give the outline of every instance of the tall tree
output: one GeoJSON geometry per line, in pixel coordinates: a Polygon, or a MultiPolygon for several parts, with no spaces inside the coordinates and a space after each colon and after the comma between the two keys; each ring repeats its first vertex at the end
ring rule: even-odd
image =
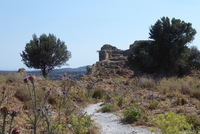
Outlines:
{"type": "Polygon", "coordinates": [[[161,68],[165,71],[172,73],[176,73],[177,70],[186,66],[187,64],[187,58],[189,55],[189,50],[187,46],[187,44],[191,42],[193,40],[196,33],[196,30],[192,28],[192,24],[191,23],[187,23],[178,19],[173,18],[171,21],[168,17],[163,17],[155,23],[150,29],[150,37],[153,41],[152,45],[153,45],[151,54],[157,65],[157,68],[161,68]]]}
{"type": "Polygon", "coordinates": [[[55,35],[51,34],[48,35],[48,36],[45,34],[43,34],[38,38],[35,34],[32,36],[33,38],[30,42],[26,44],[25,49],[21,54],[22,60],[26,66],[30,68],[41,69],[42,73],[44,77],[47,77],[48,73],[54,68],[58,66],[59,67],[63,65],[71,58],[71,54],[70,51],[67,50],[67,45],[66,47],[65,42],[61,41],[58,37],[58,40],[55,35]]]}

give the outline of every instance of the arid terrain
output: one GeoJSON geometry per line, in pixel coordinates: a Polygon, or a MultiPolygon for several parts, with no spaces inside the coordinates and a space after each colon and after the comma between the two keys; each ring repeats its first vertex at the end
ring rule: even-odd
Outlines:
{"type": "MultiPolygon", "coordinates": [[[[96,63],[96,69],[91,75],[81,75],[78,81],[64,73],[60,80],[53,81],[44,79],[40,77],[34,77],[34,81],[31,80],[33,79],[23,80],[27,74],[13,73],[5,75],[0,75],[1,103],[1,108],[6,107],[9,113],[16,110],[17,114],[12,124],[14,130],[15,127],[21,134],[33,133],[33,126],[34,115],[38,117],[37,131],[41,133],[47,133],[48,124],[50,132],[55,134],[64,133],[91,133],[91,134],[100,132],[98,124],[88,119],[83,112],[82,109],[92,104],[103,102],[104,104],[98,112],[110,112],[119,115],[121,122],[134,127],[139,126],[149,131],[154,130],[159,132],[159,126],[157,126],[153,120],[160,114],[163,114],[171,112],[184,116],[193,126],[193,130],[198,132],[200,121],[200,76],[198,71],[194,71],[192,75],[183,77],[154,78],[149,76],[135,76],[133,71],[125,67],[110,68],[108,64],[104,61],[96,63]],[[34,107],[31,103],[35,101],[31,96],[30,91],[36,91],[37,113],[34,113],[34,107]],[[131,108],[136,110],[137,117],[127,117],[127,111],[131,109],[131,108]]],[[[11,121],[11,116],[8,115],[5,123],[7,124],[5,128],[7,132],[11,121]]],[[[3,111],[1,115],[1,123],[3,123],[3,118],[4,116],[3,111]]]]}

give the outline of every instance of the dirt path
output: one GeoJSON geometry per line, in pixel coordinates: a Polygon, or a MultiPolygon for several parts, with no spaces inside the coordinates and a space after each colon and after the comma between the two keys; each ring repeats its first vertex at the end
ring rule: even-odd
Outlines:
{"type": "Polygon", "coordinates": [[[122,124],[119,120],[119,117],[112,113],[100,113],[102,112],[97,113],[96,110],[100,109],[101,107],[100,105],[103,103],[96,103],[98,104],[94,104],[90,105],[84,109],[84,112],[88,112],[86,113],[91,116],[91,119],[95,121],[95,122],[99,124],[101,131],[99,131],[103,134],[154,134],[149,131],[145,129],[137,127],[133,127],[126,125],[122,124]]]}

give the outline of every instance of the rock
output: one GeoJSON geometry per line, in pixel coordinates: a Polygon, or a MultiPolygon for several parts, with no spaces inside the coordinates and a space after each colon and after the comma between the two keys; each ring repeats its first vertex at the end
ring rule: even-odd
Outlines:
{"type": "Polygon", "coordinates": [[[18,71],[18,73],[22,74],[26,74],[26,72],[25,68],[19,68],[18,71]]]}
{"type": "Polygon", "coordinates": [[[156,99],[156,96],[153,94],[149,95],[148,95],[147,99],[151,100],[156,99]]]}
{"type": "Polygon", "coordinates": [[[88,75],[92,74],[92,66],[87,66],[86,68],[87,72],[87,76],[88,75]]]}

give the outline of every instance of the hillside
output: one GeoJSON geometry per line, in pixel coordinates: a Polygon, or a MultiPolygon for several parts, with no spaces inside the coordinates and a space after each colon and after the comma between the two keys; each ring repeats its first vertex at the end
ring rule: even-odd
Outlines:
{"type": "MultiPolygon", "coordinates": [[[[110,56],[97,62],[91,66],[86,67],[89,75],[82,75],[86,72],[85,67],[73,70],[74,69],[62,69],[52,71],[51,78],[62,79],[54,81],[43,79],[35,72],[28,72],[31,74],[36,74],[36,77],[31,75],[28,79],[26,75],[18,73],[11,73],[0,75],[1,103],[1,122],[3,125],[5,115],[8,116],[6,123],[7,127],[1,126],[1,129],[9,130],[9,124],[10,124],[13,111],[18,112],[13,123],[13,127],[17,129],[20,133],[24,134],[33,133],[34,129],[39,133],[47,134],[51,132],[57,134],[99,134],[99,125],[93,121],[86,115],[82,111],[83,108],[93,103],[103,102],[102,107],[98,112],[112,112],[120,117],[120,123],[129,124],[128,126],[139,126],[149,130],[160,131],[174,131],[165,134],[175,133],[179,132],[183,133],[188,132],[199,134],[200,130],[200,72],[196,70],[190,75],[182,77],[153,77],[145,75],[137,75],[127,64],[127,57],[115,48],[119,53],[112,53],[109,48],[109,52],[110,56]],[[74,73],[77,74],[82,74],[78,79],[70,76],[74,73]],[[36,120],[37,124],[34,127],[34,122],[36,120]]],[[[104,49],[103,51],[108,51],[104,49]]]]}

